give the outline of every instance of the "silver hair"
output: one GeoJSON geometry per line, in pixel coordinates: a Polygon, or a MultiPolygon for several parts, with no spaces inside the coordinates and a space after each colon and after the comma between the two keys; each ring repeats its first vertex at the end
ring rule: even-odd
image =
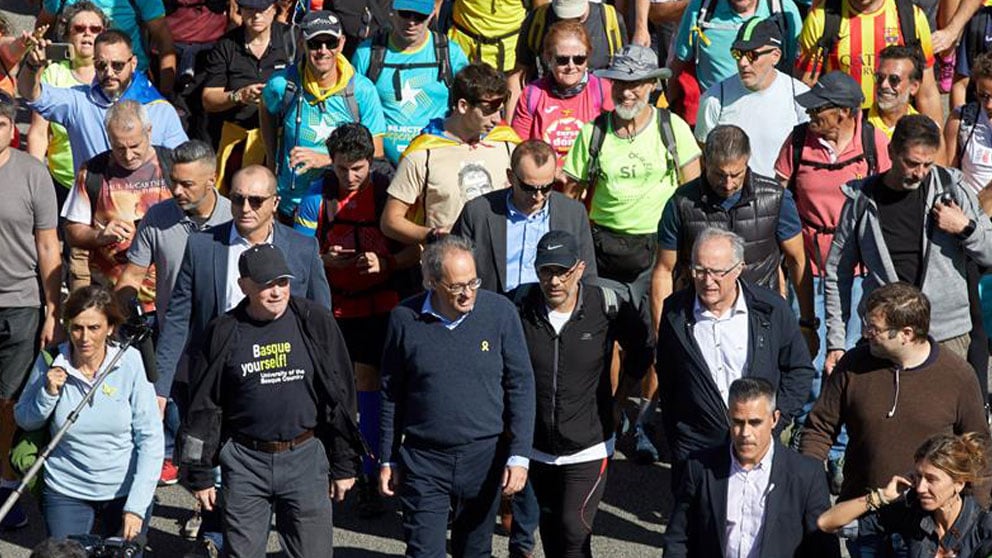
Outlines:
{"type": "Polygon", "coordinates": [[[698,249],[702,244],[711,240],[720,239],[728,240],[731,244],[734,258],[734,264],[744,262],[744,255],[745,243],[742,237],[733,232],[715,227],[707,227],[698,235],[693,244],[692,257],[694,263],[696,262],[698,249]]]}
{"type": "Polygon", "coordinates": [[[216,154],[213,148],[207,143],[201,140],[194,139],[181,143],[172,150],[172,159],[174,164],[185,164],[197,162],[208,164],[212,167],[216,167],[216,154]]]}
{"type": "Polygon", "coordinates": [[[711,130],[707,136],[704,148],[704,160],[707,165],[719,165],[751,156],[751,149],[748,135],[742,128],[729,124],[717,126],[711,130]]]}
{"type": "Polygon", "coordinates": [[[474,251],[472,242],[468,239],[457,235],[446,235],[434,242],[426,245],[421,256],[421,265],[424,284],[425,288],[429,289],[433,288],[433,284],[442,278],[444,260],[451,252],[461,252],[471,254],[474,260],[474,251]]]}
{"type": "Polygon", "coordinates": [[[772,412],[777,408],[777,395],[774,385],[767,380],[757,377],[743,377],[732,382],[729,388],[728,399],[728,407],[732,407],[735,402],[746,402],[761,398],[766,399],[769,404],[769,411],[772,412]]]}
{"type": "Polygon", "coordinates": [[[151,130],[151,124],[145,106],[134,100],[129,99],[114,103],[107,112],[104,119],[105,126],[108,131],[112,125],[129,131],[134,129],[137,123],[144,130],[151,130]]]}

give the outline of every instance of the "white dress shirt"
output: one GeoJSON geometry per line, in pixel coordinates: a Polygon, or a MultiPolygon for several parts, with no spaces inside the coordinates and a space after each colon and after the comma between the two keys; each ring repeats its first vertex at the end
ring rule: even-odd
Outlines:
{"type": "Polygon", "coordinates": [[[749,470],[744,469],[737,460],[731,444],[731,470],[727,489],[726,530],[727,545],[724,554],[724,558],[759,558],[761,554],[760,541],[763,532],[767,498],[775,486],[769,482],[774,450],[773,442],[761,461],[749,470]]]}
{"type": "Polygon", "coordinates": [[[694,303],[694,318],[693,335],[698,345],[712,377],[725,403],[728,401],[729,387],[733,381],[742,377],[747,358],[749,329],[748,310],[738,284],[738,295],[733,307],[722,316],[718,317],[701,305],[697,297],[694,303]]]}
{"type": "MultiPolygon", "coordinates": [[[[236,226],[231,225],[230,246],[228,250],[226,290],[224,304],[224,313],[237,306],[245,297],[237,282],[240,277],[240,274],[238,266],[239,258],[252,244],[238,233],[236,226]]],[[[270,244],[273,242],[274,225],[264,242],[270,244]]]]}

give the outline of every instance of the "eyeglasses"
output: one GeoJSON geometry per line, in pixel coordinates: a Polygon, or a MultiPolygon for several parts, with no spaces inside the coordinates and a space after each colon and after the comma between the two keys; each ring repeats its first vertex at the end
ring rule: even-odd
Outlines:
{"type": "Polygon", "coordinates": [[[505,101],[503,98],[487,100],[480,100],[469,103],[480,110],[482,116],[487,117],[492,115],[502,109],[505,101]]]}
{"type": "Polygon", "coordinates": [[[263,196],[245,196],[238,194],[231,194],[229,198],[233,206],[238,208],[242,208],[246,200],[253,210],[257,210],[268,200],[276,196],[275,195],[263,196]]]}
{"type": "Polygon", "coordinates": [[[514,177],[521,191],[532,196],[539,193],[547,195],[553,189],[554,183],[553,181],[543,185],[534,185],[524,182],[514,171],[514,177]]]}
{"type": "Polygon", "coordinates": [[[726,277],[744,263],[742,262],[738,262],[727,269],[721,270],[712,269],[699,266],[692,266],[691,272],[695,279],[702,279],[708,276],[712,277],[717,280],[723,279],[726,277]]]}
{"type": "Polygon", "coordinates": [[[539,279],[543,281],[550,281],[554,278],[558,278],[560,282],[568,281],[578,268],[580,262],[576,262],[571,268],[565,268],[558,266],[548,266],[539,268],[537,272],[539,279]]]}
{"type": "Polygon", "coordinates": [[[888,75],[880,73],[875,73],[874,76],[877,85],[881,85],[883,83],[887,81],[891,88],[897,88],[902,81],[902,77],[897,74],[890,74],[888,75]]]}
{"type": "Polygon", "coordinates": [[[554,58],[555,64],[558,66],[567,66],[570,62],[576,66],[580,66],[586,63],[588,59],[588,55],[574,55],[570,56],[556,55],[554,58]]]}
{"type": "Polygon", "coordinates": [[[306,45],[310,51],[317,51],[321,49],[321,47],[325,47],[329,50],[333,50],[337,49],[340,43],[340,38],[336,37],[332,37],[330,38],[314,38],[306,40],[306,45]]]}
{"type": "Polygon", "coordinates": [[[97,35],[101,33],[105,28],[101,25],[94,25],[76,24],[72,24],[72,32],[80,34],[87,32],[87,31],[91,34],[97,35]]]}
{"type": "Polygon", "coordinates": [[[466,283],[447,284],[441,281],[437,281],[441,285],[451,294],[456,296],[461,295],[467,291],[475,291],[479,289],[482,283],[482,279],[478,277],[466,283]]]}
{"type": "Polygon", "coordinates": [[[406,10],[398,10],[396,13],[398,17],[418,23],[422,23],[426,21],[430,16],[430,14],[423,14],[418,12],[406,10]]]}
{"type": "MultiPolygon", "coordinates": [[[[880,328],[863,321],[862,324],[862,333],[863,337],[869,338],[873,338],[877,336],[882,333],[889,332],[895,332],[899,330],[896,328],[880,328]]],[[[890,339],[895,336],[890,334],[889,337],[890,339]]]]}
{"type": "Polygon", "coordinates": [[[117,61],[97,60],[94,64],[95,69],[99,72],[106,72],[108,68],[113,70],[114,73],[121,73],[133,57],[133,56],[123,61],[117,61]]]}
{"type": "Polygon", "coordinates": [[[757,50],[747,50],[731,49],[731,54],[734,60],[739,60],[742,58],[746,58],[749,63],[753,63],[762,56],[769,53],[774,52],[775,49],[757,50]]]}

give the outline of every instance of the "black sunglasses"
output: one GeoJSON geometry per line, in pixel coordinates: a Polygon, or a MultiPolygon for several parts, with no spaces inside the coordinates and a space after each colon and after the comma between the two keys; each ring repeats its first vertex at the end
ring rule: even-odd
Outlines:
{"type": "Polygon", "coordinates": [[[246,200],[253,210],[257,210],[268,200],[274,197],[274,195],[264,196],[245,196],[238,194],[231,194],[229,198],[234,207],[242,208],[246,200]]]}
{"type": "Polygon", "coordinates": [[[776,49],[769,49],[760,51],[758,50],[748,50],[732,49],[731,52],[732,57],[736,60],[740,60],[742,58],[746,58],[749,63],[752,63],[764,55],[772,52],[776,49]]]}
{"type": "Polygon", "coordinates": [[[527,194],[534,195],[540,193],[546,195],[553,189],[554,182],[542,185],[533,185],[525,182],[514,172],[514,176],[521,191],[527,194]]]}
{"type": "Polygon", "coordinates": [[[422,23],[427,20],[430,16],[430,14],[423,14],[418,12],[407,10],[398,10],[396,13],[400,18],[413,21],[417,23],[422,23]]]}
{"type": "Polygon", "coordinates": [[[323,45],[329,50],[335,50],[340,45],[340,38],[334,37],[325,39],[319,38],[314,38],[306,40],[306,45],[310,51],[319,51],[323,45]]]}
{"type": "Polygon", "coordinates": [[[902,77],[897,74],[889,74],[875,73],[874,76],[877,84],[880,85],[886,81],[888,81],[889,86],[892,88],[897,88],[902,81],[902,77]]]}
{"type": "Polygon", "coordinates": [[[480,100],[471,102],[470,104],[475,107],[479,108],[482,115],[487,117],[499,111],[503,108],[505,101],[501,97],[500,99],[490,100],[480,100]]]}
{"type": "Polygon", "coordinates": [[[94,66],[97,71],[104,72],[110,67],[115,73],[121,73],[132,58],[129,58],[124,61],[111,61],[101,60],[95,61],[94,66]]]}
{"type": "Polygon", "coordinates": [[[570,62],[576,66],[580,66],[586,63],[588,56],[586,55],[578,55],[566,56],[556,55],[554,58],[555,64],[558,66],[567,66],[570,62]]]}

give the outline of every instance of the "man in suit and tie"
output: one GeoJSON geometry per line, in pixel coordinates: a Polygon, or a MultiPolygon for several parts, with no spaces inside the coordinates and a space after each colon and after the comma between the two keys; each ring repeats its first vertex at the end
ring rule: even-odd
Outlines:
{"type": "MultiPolygon", "coordinates": [[[[251,164],[234,174],[229,194],[233,221],[190,235],[157,344],[156,359],[159,375],[155,388],[159,397],[173,397],[183,412],[187,397],[184,389],[187,383],[183,355],[195,354],[203,340],[209,322],[237,306],[245,298],[238,285],[238,258],[250,247],[260,244],[275,244],[285,256],[293,277],[289,283],[291,296],[306,298],[328,308],[332,305],[330,291],[319,254],[316,240],[302,235],[274,220],[279,201],[276,191],[276,179],[272,172],[263,166],[251,164]]],[[[202,532],[217,547],[221,546],[219,515],[204,514],[202,532]]]]}
{"type": "Polygon", "coordinates": [[[511,188],[493,191],[467,202],[451,232],[472,240],[475,247],[478,277],[483,281],[482,288],[506,294],[522,284],[539,282],[534,267],[538,240],[550,230],[562,230],[570,233],[578,240],[581,259],[587,263],[585,277],[587,281],[597,275],[590,227],[586,210],[581,203],[552,190],[556,171],[556,158],[552,147],[542,140],[529,140],[518,145],[511,157],[511,168],[506,171],[511,188]]]}
{"type": "Polygon", "coordinates": [[[819,462],[801,455],[775,441],[774,430],[781,416],[776,403],[776,389],[768,380],[745,376],[731,383],[729,389],[730,445],[722,444],[697,453],[687,462],[665,537],[664,557],[730,558],[747,557],[778,558],[839,556],[838,539],[817,529],[817,517],[831,505],[823,467],[819,462]]]}

